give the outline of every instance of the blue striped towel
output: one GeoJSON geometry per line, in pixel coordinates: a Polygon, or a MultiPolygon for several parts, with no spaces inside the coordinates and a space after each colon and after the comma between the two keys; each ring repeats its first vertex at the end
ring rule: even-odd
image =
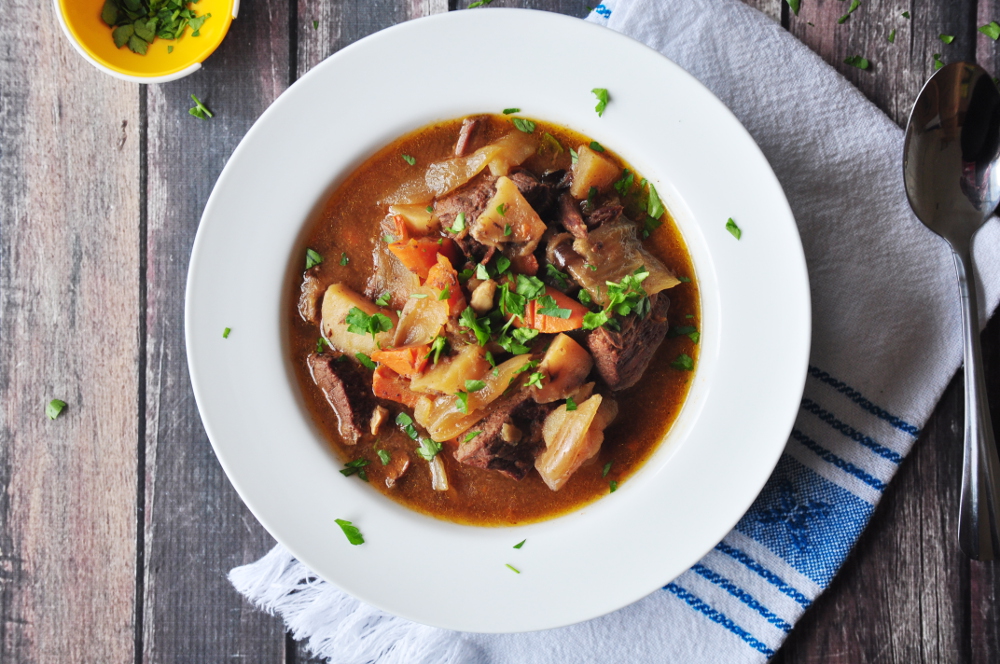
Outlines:
{"type": "MultiPolygon", "coordinates": [[[[571,627],[526,634],[496,635],[461,634],[417,625],[367,607],[316,578],[279,546],[257,563],[232,570],[231,580],[251,601],[283,616],[297,638],[309,638],[312,650],[337,662],[640,662],[763,662],[776,651],[802,614],[828,585],[868,521],[884,491],[961,362],[961,323],[957,285],[950,250],[915,219],[906,201],[901,178],[902,131],[834,70],[769,18],[736,0],[607,0],[588,19],[642,41],[672,59],[713,91],[738,117],[763,150],[781,182],[796,217],[806,253],[813,298],[813,348],[801,410],[784,453],[764,490],[736,528],[695,566],[647,598],[610,615],[571,627]]],[[[975,248],[988,316],[1000,297],[1000,225],[994,219],[978,235],[975,248]]]]}

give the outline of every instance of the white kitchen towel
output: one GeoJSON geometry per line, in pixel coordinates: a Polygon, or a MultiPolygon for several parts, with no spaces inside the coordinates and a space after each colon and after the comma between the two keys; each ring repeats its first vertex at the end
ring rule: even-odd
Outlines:
{"type": "MultiPolygon", "coordinates": [[[[734,112],[762,149],[781,182],[796,218],[806,253],[812,291],[813,347],[801,410],[784,453],[766,487],[736,528],[693,568],[640,602],[607,616],[570,627],[534,633],[502,635],[463,634],[416,625],[366,606],[316,577],[279,546],[260,561],[231,571],[234,587],[259,606],[283,617],[297,639],[307,639],[315,654],[339,663],[493,663],[676,662],[685,664],[763,662],[775,652],[806,609],[828,585],[867,522],[886,487],[961,362],[961,323],[957,281],[949,248],[915,219],[906,201],[901,178],[902,131],[833,69],[771,19],[736,0],[607,0],[589,18],[650,45],[698,78],[734,112]]],[[[985,293],[982,312],[992,313],[1000,296],[1000,225],[994,219],[978,235],[975,248],[985,293]]]]}

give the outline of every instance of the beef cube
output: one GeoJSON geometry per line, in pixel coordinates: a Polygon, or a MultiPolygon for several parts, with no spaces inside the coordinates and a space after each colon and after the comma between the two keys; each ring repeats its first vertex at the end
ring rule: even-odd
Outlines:
{"type": "Polygon", "coordinates": [[[558,404],[538,404],[532,399],[529,389],[523,389],[505,398],[504,402],[494,404],[492,413],[474,427],[482,432],[471,440],[461,444],[454,454],[456,460],[467,465],[496,471],[515,480],[521,480],[533,468],[535,459],[544,447],[541,434],[543,420],[558,404]],[[521,431],[521,436],[517,439],[506,440],[504,436],[504,425],[512,425],[521,431]]]}
{"type": "Polygon", "coordinates": [[[664,292],[650,296],[651,312],[644,318],[640,318],[634,313],[620,319],[621,331],[615,331],[600,327],[589,332],[585,342],[594,360],[596,369],[603,380],[613,390],[625,389],[635,384],[641,377],[668,330],[667,314],[670,302],[664,292]]]}
{"type": "Polygon", "coordinates": [[[471,260],[478,262],[489,252],[489,248],[475,240],[469,233],[472,224],[485,209],[487,204],[496,192],[495,179],[484,173],[474,178],[468,183],[437,200],[434,204],[435,215],[440,221],[442,228],[451,228],[460,212],[465,214],[465,229],[453,237],[464,254],[471,260]]]}
{"type": "Polygon", "coordinates": [[[328,353],[317,354],[313,353],[306,358],[312,378],[324,395],[337,416],[339,425],[339,433],[345,445],[355,445],[369,426],[375,409],[378,405],[372,390],[371,379],[363,368],[352,361],[340,358],[328,353]]]}
{"type": "Polygon", "coordinates": [[[554,184],[540,179],[529,171],[521,169],[511,172],[508,176],[518,189],[521,194],[532,207],[540,217],[544,219],[550,215],[554,209],[558,193],[554,184]]]}
{"type": "Polygon", "coordinates": [[[606,204],[592,211],[586,218],[586,224],[588,228],[592,230],[606,223],[611,223],[617,220],[623,213],[623,209],[622,205],[606,204]]]}
{"type": "Polygon", "coordinates": [[[575,238],[586,239],[588,234],[588,229],[585,223],[578,204],[572,196],[567,193],[563,193],[559,198],[559,205],[558,220],[566,230],[575,238]]]}

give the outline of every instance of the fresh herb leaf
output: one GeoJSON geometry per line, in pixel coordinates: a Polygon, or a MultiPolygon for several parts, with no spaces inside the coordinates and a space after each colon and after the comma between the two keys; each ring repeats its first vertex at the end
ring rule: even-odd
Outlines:
{"type": "Polygon", "coordinates": [[[45,413],[49,420],[55,420],[67,406],[66,402],[59,399],[52,399],[46,406],[45,413]]]}
{"type": "MultiPolygon", "coordinates": [[[[497,206],[496,210],[501,216],[505,216],[507,210],[509,206],[505,203],[501,203],[501,204],[497,206]]],[[[505,235],[509,235],[509,233],[505,231],[505,235]]],[[[508,223],[507,228],[510,227],[508,223]]]]}
{"type": "Polygon", "coordinates": [[[463,231],[466,227],[465,220],[466,222],[465,212],[459,212],[456,217],[450,229],[453,233],[459,233],[463,231]]]}
{"type": "Polygon", "coordinates": [[[589,292],[585,289],[581,289],[577,295],[578,301],[586,306],[589,306],[593,304],[592,298],[589,292]]]}
{"type": "Polygon", "coordinates": [[[468,392],[475,392],[484,389],[486,385],[485,381],[479,380],[465,380],[465,387],[468,392]]]}
{"type": "Polygon", "coordinates": [[[978,30],[994,41],[1000,39],[1000,24],[995,21],[991,21],[990,23],[979,27],[978,30]]]}
{"type": "Polygon", "coordinates": [[[513,546],[514,549],[521,549],[524,544],[526,543],[526,539],[513,546]]]}
{"type": "Polygon", "coordinates": [[[412,299],[425,299],[429,296],[425,293],[413,293],[408,296],[412,299]]]}
{"type": "Polygon", "coordinates": [[[910,19],[912,17],[911,16],[909,11],[906,11],[902,12],[901,16],[906,19],[910,19]]]}
{"type": "Polygon", "coordinates": [[[416,164],[416,159],[413,157],[407,154],[402,154],[401,156],[406,163],[412,166],[416,164]]]}
{"type": "Polygon", "coordinates": [[[504,274],[510,267],[511,263],[510,259],[505,256],[501,255],[497,260],[496,265],[497,273],[500,275],[504,274]]]}
{"type": "Polygon", "coordinates": [[[546,316],[558,318],[565,320],[571,316],[572,311],[568,309],[558,307],[556,300],[551,296],[546,295],[538,299],[538,304],[537,313],[546,316]]]}
{"type": "Polygon", "coordinates": [[[439,361],[441,353],[447,349],[448,343],[446,337],[438,335],[434,339],[431,344],[430,352],[424,357],[429,359],[433,355],[432,363],[435,364],[439,361]]]}
{"type": "Polygon", "coordinates": [[[586,330],[590,330],[598,328],[608,323],[609,318],[605,312],[601,311],[602,312],[589,312],[585,314],[583,319],[582,328],[586,330]]]}
{"type": "Polygon", "coordinates": [[[945,44],[949,44],[953,42],[955,37],[952,35],[940,34],[939,39],[945,44]]]}
{"type": "Polygon", "coordinates": [[[676,369],[681,370],[692,371],[694,367],[693,359],[689,355],[681,353],[677,358],[677,359],[670,363],[670,366],[676,369]]]}
{"type": "Polygon", "coordinates": [[[522,110],[519,108],[507,108],[502,111],[503,115],[508,115],[516,113],[518,113],[522,110]]]}
{"type": "Polygon", "coordinates": [[[464,391],[460,390],[455,394],[457,401],[456,407],[459,411],[464,414],[468,414],[468,393],[464,391]]]}
{"type": "Polygon", "coordinates": [[[504,235],[508,237],[512,235],[512,229],[511,224],[507,223],[504,228],[504,235]]]}
{"type": "Polygon", "coordinates": [[[574,399],[571,396],[566,398],[566,411],[573,411],[577,410],[577,405],[574,399]]]}
{"type": "MultiPolygon", "coordinates": [[[[189,114],[202,120],[213,117],[214,115],[193,93],[190,96],[196,105],[189,110],[189,114]]],[[[131,47],[131,41],[130,43],[130,49],[131,47]]]]}
{"type": "Polygon", "coordinates": [[[933,54],[934,67],[935,71],[941,69],[944,65],[943,61],[940,59],[942,54],[938,53],[933,54]]]}
{"type": "Polygon", "coordinates": [[[509,564],[506,564],[506,568],[507,567],[516,573],[519,574],[521,573],[518,569],[509,564]]]}
{"type": "Polygon", "coordinates": [[[634,173],[633,173],[627,169],[624,169],[622,177],[613,184],[614,189],[618,192],[620,196],[624,197],[630,192],[634,182],[634,173]]]}
{"type": "Polygon", "coordinates": [[[725,227],[728,232],[734,236],[737,240],[741,240],[742,231],[734,221],[732,218],[729,218],[726,223],[725,227]]]}
{"type": "Polygon", "coordinates": [[[329,347],[329,342],[322,336],[317,339],[316,348],[315,352],[318,354],[324,353],[325,347],[329,347]]]}
{"type": "Polygon", "coordinates": [[[857,68],[864,70],[868,69],[870,64],[867,59],[859,55],[855,55],[845,58],[844,63],[857,68]]]}
{"type": "Polygon", "coordinates": [[[489,274],[487,266],[482,264],[478,264],[476,268],[476,277],[481,280],[486,280],[491,278],[489,274]]]}
{"type": "Polygon", "coordinates": [[[682,283],[690,283],[691,281],[690,277],[681,276],[677,279],[682,283]]]}
{"type": "Polygon", "coordinates": [[[376,449],[376,452],[383,466],[387,465],[392,461],[391,453],[387,450],[379,448],[381,449],[376,449]]]}
{"type": "Polygon", "coordinates": [[[370,370],[374,370],[377,366],[368,355],[364,353],[359,352],[354,354],[355,356],[361,364],[370,370]]]}
{"type": "Polygon", "coordinates": [[[353,525],[351,521],[340,519],[336,519],[335,521],[341,528],[351,545],[361,545],[365,541],[361,533],[357,527],[353,525]]]}
{"type": "Polygon", "coordinates": [[[231,328],[227,327],[224,330],[222,335],[224,339],[228,338],[231,332],[231,328]]]}
{"type": "Polygon", "coordinates": [[[358,473],[364,481],[367,481],[367,475],[363,473],[362,469],[370,463],[367,459],[357,459],[350,462],[346,463],[344,468],[338,472],[347,477],[358,473]]]}
{"type": "Polygon", "coordinates": [[[349,264],[349,259],[345,252],[341,252],[341,257],[339,263],[341,266],[345,266],[349,264]]]}
{"type": "Polygon", "coordinates": [[[796,16],[798,15],[800,7],[800,0],[786,0],[789,7],[796,16]]]}
{"type": "Polygon", "coordinates": [[[475,431],[471,431],[464,436],[463,442],[466,443],[470,441],[483,432],[480,430],[475,431]]]}
{"type": "Polygon", "coordinates": [[[859,8],[861,4],[860,0],[852,0],[851,4],[849,8],[845,14],[838,19],[838,24],[842,24],[847,21],[851,13],[852,13],[859,8]]]}
{"type": "Polygon", "coordinates": [[[391,294],[390,292],[385,292],[375,300],[375,304],[381,307],[385,307],[389,305],[391,294]]]}
{"type": "Polygon", "coordinates": [[[348,324],[348,331],[357,334],[370,334],[374,340],[377,334],[383,332],[391,330],[393,326],[392,320],[387,316],[380,313],[376,313],[369,316],[357,307],[351,307],[344,321],[348,324]]]}
{"type": "Polygon", "coordinates": [[[323,257],[317,252],[310,248],[306,248],[306,261],[305,265],[307,270],[323,262],[323,257]]]}
{"type": "Polygon", "coordinates": [[[516,128],[521,131],[525,133],[531,134],[535,131],[536,125],[533,121],[522,118],[513,118],[513,122],[516,128]]]}
{"type": "Polygon", "coordinates": [[[439,301],[446,300],[450,299],[450,289],[447,285],[439,294],[438,299],[439,301]]]}
{"type": "Polygon", "coordinates": [[[557,287],[562,290],[566,290],[569,285],[569,275],[559,270],[551,264],[546,264],[545,267],[546,276],[556,282],[557,287]]]}
{"type": "Polygon", "coordinates": [[[603,153],[605,150],[598,142],[594,141],[592,141],[589,147],[594,151],[603,153]]]}
{"type": "Polygon", "coordinates": [[[665,208],[662,203],[654,186],[651,182],[647,182],[649,197],[648,195],[647,214],[655,220],[658,220],[665,213],[665,208]]]}
{"type": "Polygon", "coordinates": [[[603,88],[593,88],[592,93],[597,97],[598,101],[595,110],[600,117],[602,117],[607,105],[609,101],[609,97],[608,90],[603,88]]]}
{"type": "Polygon", "coordinates": [[[312,22],[312,26],[314,30],[318,29],[319,21],[317,20],[313,20],[312,22]]]}
{"type": "Polygon", "coordinates": [[[613,464],[613,460],[607,463],[603,468],[602,473],[602,478],[607,476],[613,464]]]}
{"type": "Polygon", "coordinates": [[[496,362],[494,358],[492,353],[488,350],[485,354],[485,356],[487,360],[490,364],[492,368],[496,368],[496,362]]]}
{"type": "Polygon", "coordinates": [[[489,342],[491,333],[488,319],[478,319],[475,312],[471,307],[467,307],[460,315],[459,322],[461,327],[472,331],[475,335],[480,346],[484,346],[489,342]]]}
{"type": "Polygon", "coordinates": [[[571,162],[573,165],[577,164],[579,158],[578,154],[574,149],[570,148],[569,150],[571,157],[571,162]]]}
{"type": "Polygon", "coordinates": [[[469,4],[467,8],[470,9],[474,8],[487,6],[492,3],[493,0],[477,0],[469,4]]]}
{"type": "Polygon", "coordinates": [[[409,415],[404,412],[400,412],[397,416],[395,421],[397,425],[399,425],[403,432],[407,434],[412,440],[416,441],[419,439],[419,435],[414,425],[413,420],[409,415]]]}
{"type": "Polygon", "coordinates": [[[536,386],[539,388],[543,388],[542,382],[545,378],[545,374],[538,372],[534,372],[529,375],[529,377],[525,387],[536,386]]]}
{"type": "Polygon", "coordinates": [[[610,493],[614,493],[617,490],[618,486],[618,482],[614,480],[613,480],[608,483],[610,484],[609,485],[610,493]]]}
{"type": "Polygon", "coordinates": [[[435,441],[429,438],[422,438],[420,441],[420,446],[417,451],[417,454],[428,461],[432,461],[436,455],[442,450],[442,444],[435,441]]]}

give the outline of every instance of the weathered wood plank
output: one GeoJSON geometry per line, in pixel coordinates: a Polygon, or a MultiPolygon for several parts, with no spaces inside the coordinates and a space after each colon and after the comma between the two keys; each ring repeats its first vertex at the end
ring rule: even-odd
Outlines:
{"type": "Polygon", "coordinates": [[[256,559],[274,545],[272,540],[243,505],[215,458],[201,424],[189,382],[184,345],[184,288],[192,243],[205,202],[220,171],[251,124],[289,83],[289,3],[285,0],[245,2],[224,43],[198,73],[174,83],[148,87],[148,220],[146,422],[145,588],[143,658],[147,662],[219,662],[239,658],[255,662],[283,662],[285,647],[281,621],[257,611],[232,589],[225,577],[230,568],[256,559]],[[216,114],[205,122],[188,115],[193,92],[216,114]]]}
{"type": "Polygon", "coordinates": [[[137,400],[139,293],[139,167],[137,143],[140,104],[134,87],[101,74],[77,55],[60,31],[52,4],[15,0],[4,4],[6,19],[0,26],[0,340],[0,605],[0,662],[130,662],[134,653],[133,622],[135,592],[137,400]],[[57,396],[70,404],[57,421],[46,420],[44,404],[57,396]]]}

